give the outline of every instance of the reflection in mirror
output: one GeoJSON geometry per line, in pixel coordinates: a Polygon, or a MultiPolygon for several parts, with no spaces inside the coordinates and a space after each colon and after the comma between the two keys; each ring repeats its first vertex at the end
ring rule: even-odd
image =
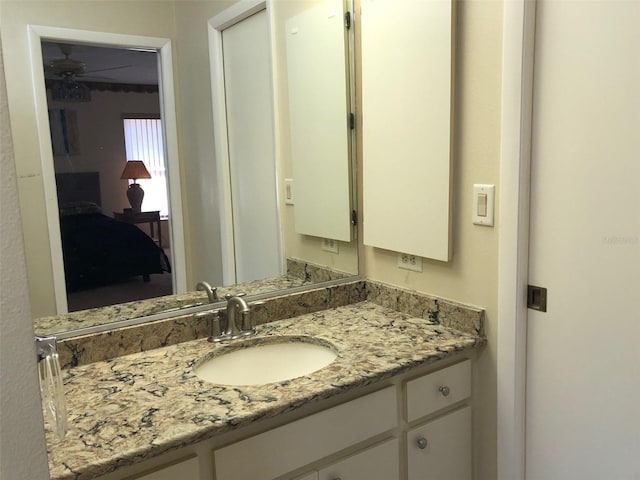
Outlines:
{"type": "Polygon", "coordinates": [[[351,222],[355,206],[355,131],[350,129],[350,114],[356,110],[353,95],[353,31],[346,28],[343,20],[346,10],[343,0],[287,1],[272,1],[273,51],[277,105],[276,117],[278,126],[280,191],[285,200],[280,208],[288,262],[322,266],[324,278],[357,274],[357,249],[355,221],[351,222]]]}
{"type": "MultiPolygon", "coordinates": [[[[242,261],[238,255],[226,249],[234,233],[224,221],[220,232],[218,218],[224,219],[232,210],[218,195],[218,186],[226,178],[225,190],[242,192],[244,187],[234,184],[234,176],[221,177],[223,158],[213,152],[212,132],[218,127],[218,116],[213,123],[207,94],[221,85],[219,72],[208,75],[210,45],[207,39],[207,25],[202,19],[214,19],[229,2],[100,2],[88,13],[76,7],[85,2],[43,2],[26,6],[24,2],[4,0],[2,30],[11,120],[21,119],[21,129],[13,129],[19,188],[33,312],[38,325],[48,325],[46,331],[56,333],[97,323],[153,314],[161,310],[207,302],[206,292],[194,290],[199,280],[221,287],[220,294],[245,290],[250,294],[284,289],[357,274],[355,230],[351,225],[351,240],[324,234],[306,234],[295,227],[296,177],[305,173],[293,165],[291,118],[288,90],[288,64],[286,38],[286,21],[321,2],[278,1],[266,3],[269,35],[268,67],[270,76],[275,173],[271,194],[275,198],[280,240],[280,257],[277,275],[266,278],[261,274],[245,277],[240,285],[224,275],[223,264],[230,259],[236,264],[242,261]],[[169,245],[171,266],[174,271],[174,291],[179,294],[71,314],[64,318],[71,323],[63,324],[57,314],[55,296],[47,268],[60,274],[64,266],[53,264],[47,246],[56,242],[56,232],[46,214],[47,206],[57,196],[43,188],[42,177],[47,152],[45,142],[35,140],[49,137],[43,63],[33,45],[40,47],[40,40],[76,43],[80,31],[93,36],[90,45],[111,46],[115,43],[103,39],[116,35],[144,45],[144,39],[169,39],[156,47],[163,54],[162,74],[171,73],[161,84],[176,84],[176,90],[159,96],[174,102],[164,114],[180,122],[173,138],[167,138],[167,161],[179,161],[180,178],[173,177],[184,193],[175,199],[176,186],[169,178],[170,229],[162,229],[162,245],[169,245]],[[182,251],[184,262],[178,261],[175,238],[184,235],[182,251]],[[285,179],[293,179],[293,198],[286,199],[285,179]],[[122,20],[116,28],[108,21],[115,16],[122,20]],[[25,85],[24,78],[34,78],[33,85],[25,85]],[[50,25],[39,30],[28,25],[50,25]],[[26,30],[32,39],[23,37],[26,30]],[[40,35],[44,28],[49,34],[40,35]]],[[[115,176],[120,205],[107,206],[107,213],[120,212],[129,205],[125,195],[126,181],[115,176]]],[[[236,203],[232,214],[239,215],[249,211],[236,203]]],[[[353,178],[350,165],[345,178],[350,186],[353,178]]],[[[343,92],[337,100],[344,106],[347,101],[343,92]]],[[[349,129],[343,128],[343,135],[351,142],[349,129]]],[[[261,231],[248,233],[261,241],[261,231]]],[[[79,127],[81,146],[87,140],[79,127]]],[[[349,208],[356,191],[350,188],[349,208]]],[[[342,2],[335,14],[342,16],[342,2]]],[[[341,39],[345,48],[345,33],[343,29],[341,39]]],[[[141,222],[135,228],[147,228],[141,222]]],[[[334,194],[327,190],[325,199],[334,194]]]]}
{"type": "Polygon", "coordinates": [[[297,233],[338,241],[349,242],[352,238],[351,218],[350,157],[350,136],[344,134],[351,126],[353,110],[349,102],[348,87],[347,52],[345,48],[346,33],[342,9],[342,0],[332,0],[319,3],[287,19],[285,25],[285,33],[288,88],[289,126],[295,197],[294,205],[295,229],[297,233]]]}
{"type": "Polygon", "coordinates": [[[225,283],[243,282],[260,276],[258,272],[281,271],[289,281],[296,279],[306,282],[339,278],[357,273],[356,250],[351,214],[353,194],[350,156],[351,140],[348,119],[350,110],[347,31],[343,24],[343,0],[304,1],[279,0],[275,2],[244,2],[224,11],[209,22],[213,61],[212,67],[214,109],[222,210],[222,230],[228,234],[223,240],[223,266],[225,283]]]}
{"type": "MultiPolygon", "coordinates": [[[[219,190],[228,194],[222,196],[223,214],[222,232],[227,232],[228,242],[222,252],[226,259],[223,279],[225,284],[245,282],[259,278],[279,277],[285,274],[280,227],[277,193],[274,108],[272,98],[269,29],[269,20],[266,9],[262,9],[245,18],[241,17],[233,23],[212,31],[212,41],[220,45],[215,50],[212,72],[221,71],[222,81],[213,88],[221,93],[215,97],[221,99],[213,105],[215,117],[216,149],[219,166],[219,190]]],[[[211,22],[215,26],[217,16],[211,22]]],[[[220,14],[226,18],[226,11],[220,14]]]]}
{"type": "Polygon", "coordinates": [[[67,304],[69,312],[172,294],[170,234],[168,228],[169,208],[167,199],[165,155],[163,145],[163,133],[158,90],[157,53],[45,41],[42,45],[42,51],[58,207],[67,304]],[[131,182],[124,196],[127,181],[131,182]]]}

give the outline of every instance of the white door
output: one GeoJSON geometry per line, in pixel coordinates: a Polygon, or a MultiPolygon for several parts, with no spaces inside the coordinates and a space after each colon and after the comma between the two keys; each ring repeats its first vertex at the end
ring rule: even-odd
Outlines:
{"type": "Polygon", "coordinates": [[[547,313],[529,310],[527,348],[526,480],[640,480],[640,307],[638,303],[640,295],[640,1],[583,1],[541,0],[537,6],[532,144],[532,173],[530,265],[529,284],[548,288],[547,313]]]}
{"type": "Polygon", "coordinates": [[[222,36],[229,158],[236,274],[236,283],[282,275],[279,219],[277,206],[276,169],[274,135],[273,92],[271,81],[271,54],[267,12],[263,10],[223,30],[222,36]]]}

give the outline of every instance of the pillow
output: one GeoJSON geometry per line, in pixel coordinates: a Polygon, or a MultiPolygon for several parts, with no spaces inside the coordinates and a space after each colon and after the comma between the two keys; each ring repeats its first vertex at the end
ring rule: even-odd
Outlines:
{"type": "Polygon", "coordinates": [[[62,217],[74,215],[82,215],[89,214],[102,213],[101,208],[96,204],[92,202],[86,201],[79,201],[75,202],[70,202],[63,204],[60,208],[60,216],[62,217]]]}

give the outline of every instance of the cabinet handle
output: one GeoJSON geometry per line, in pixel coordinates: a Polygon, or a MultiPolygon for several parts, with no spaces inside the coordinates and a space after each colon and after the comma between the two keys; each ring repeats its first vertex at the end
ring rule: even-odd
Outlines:
{"type": "Polygon", "coordinates": [[[428,443],[427,439],[423,437],[420,437],[417,441],[416,443],[418,447],[418,448],[423,450],[427,447],[428,443]]]}
{"type": "Polygon", "coordinates": [[[446,397],[447,396],[450,394],[450,388],[447,386],[440,386],[438,390],[440,391],[442,395],[446,397]]]}

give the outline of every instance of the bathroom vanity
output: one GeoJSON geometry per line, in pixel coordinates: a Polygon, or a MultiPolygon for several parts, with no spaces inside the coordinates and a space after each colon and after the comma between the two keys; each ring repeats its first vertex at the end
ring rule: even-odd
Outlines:
{"type": "Polygon", "coordinates": [[[63,442],[48,436],[51,479],[132,479],[159,480],[178,478],[182,480],[350,479],[417,479],[432,471],[434,478],[471,479],[471,428],[473,359],[483,343],[481,310],[370,283],[365,290],[368,300],[258,325],[255,337],[237,341],[250,343],[290,338],[332,345],[338,357],[328,366],[302,377],[263,385],[227,386],[202,381],[193,371],[204,360],[230,347],[199,339],[67,369],[65,383],[70,429],[63,442]],[[413,310],[426,318],[397,310],[413,310]]]}

